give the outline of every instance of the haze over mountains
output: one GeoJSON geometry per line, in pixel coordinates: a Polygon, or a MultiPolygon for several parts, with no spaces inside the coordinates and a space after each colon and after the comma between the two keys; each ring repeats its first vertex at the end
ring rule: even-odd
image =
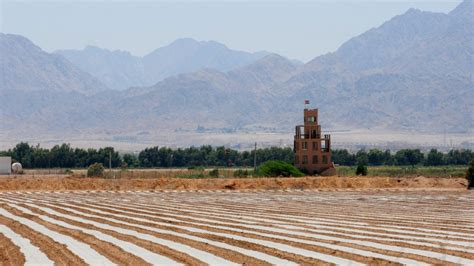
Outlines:
{"type": "Polygon", "coordinates": [[[0,33],[0,66],[1,72],[0,79],[1,91],[22,91],[26,92],[42,90],[67,91],[74,91],[89,95],[107,89],[96,77],[82,71],[72,63],[62,57],[47,53],[43,51],[26,38],[18,35],[4,34],[0,33]]]}
{"type": "Polygon", "coordinates": [[[159,48],[142,57],[133,56],[129,52],[123,51],[111,51],[92,46],[89,46],[82,50],[59,50],[54,53],[60,54],[83,70],[97,77],[111,89],[123,90],[133,86],[150,86],[167,77],[179,74],[195,71],[202,68],[210,68],[222,71],[227,71],[250,63],[263,57],[269,53],[264,51],[253,53],[231,50],[224,45],[214,41],[199,41],[189,38],[181,38],[166,46],[159,48]]]}
{"type": "Polygon", "coordinates": [[[474,128],[474,7],[473,1],[465,1],[448,14],[427,12],[411,9],[379,26],[349,40],[335,52],[320,56],[303,65],[297,64],[279,55],[264,52],[255,54],[233,51],[216,42],[199,42],[189,39],[181,39],[142,58],[120,51],[112,52],[91,46],[81,51],[59,51],[53,54],[45,53],[24,38],[16,35],[0,35],[2,76],[0,90],[1,135],[5,138],[22,135],[57,133],[67,139],[93,133],[110,135],[135,136],[144,132],[167,131],[246,131],[273,130],[292,131],[295,124],[301,122],[301,110],[304,99],[312,100],[313,105],[319,108],[323,126],[338,129],[369,128],[375,130],[434,132],[473,132],[474,128]]]}

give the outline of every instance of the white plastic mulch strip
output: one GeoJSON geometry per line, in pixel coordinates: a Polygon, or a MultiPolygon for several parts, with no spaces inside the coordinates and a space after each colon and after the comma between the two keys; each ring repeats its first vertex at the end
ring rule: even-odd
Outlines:
{"type": "MultiPolygon", "coordinates": [[[[214,245],[220,247],[225,248],[239,252],[246,255],[255,257],[259,259],[264,260],[270,263],[278,265],[295,265],[292,262],[285,260],[280,259],[276,257],[263,253],[237,247],[229,245],[225,243],[210,240],[193,236],[182,234],[167,230],[160,230],[161,232],[178,236],[189,239],[214,245]]],[[[241,237],[240,240],[262,244],[261,241],[257,241],[253,239],[249,238],[245,238],[241,237]]],[[[211,233],[215,235],[224,236],[221,234],[216,234],[212,232],[201,230],[200,233],[211,233]]],[[[235,239],[237,237],[233,235],[228,235],[224,234],[225,236],[230,237],[235,239]]],[[[157,231],[159,229],[145,227],[149,230],[157,231]]],[[[194,228],[189,227],[182,227],[182,229],[190,229],[195,231],[194,228]]],[[[368,252],[367,254],[375,255],[380,257],[380,254],[372,253],[368,252]]],[[[169,224],[161,223],[160,225],[173,226],[169,224]]],[[[268,245],[272,245],[272,242],[264,242],[268,245]]],[[[95,217],[104,219],[106,217],[100,216],[95,217]]],[[[29,205],[34,207],[39,208],[39,206],[29,205]]],[[[98,211],[99,210],[90,209],[94,211],[98,211]]],[[[288,249],[286,246],[283,250],[288,249]]],[[[382,256],[386,259],[389,257],[382,256]]],[[[133,224],[134,227],[138,225],[133,224]]],[[[125,216],[121,217],[129,218],[125,216]]],[[[173,227],[179,227],[178,225],[173,227]]],[[[69,206],[74,206],[73,204],[69,206]]],[[[317,257],[320,258],[321,256],[317,257]]]]}
{"type": "MultiPolygon", "coordinates": [[[[196,236],[176,232],[168,227],[173,227],[197,233],[211,234],[243,241],[261,241],[257,244],[264,245],[262,241],[282,245],[277,239],[315,246],[320,246],[368,257],[381,258],[406,264],[423,264],[415,260],[383,255],[385,250],[398,252],[404,258],[409,253],[444,261],[467,265],[474,265],[474,260],[447,254],[451,250],[472,253],[474,234],[469,233],[470,228],[474,228],[471,222],[474,216],[468,214],[453,225],[449,222],[460,215],[456,207],[460,204],[454,196],[449,198],[444,195],[435,195],[433,199],[425,201],[426,195],[415,194],[369,195],[357,192],[313,194],[306,194],[300,191],[280,193],[271,192],[259,193],[235,193],[198,192],[176,193],[149,192],[145,191],[120,193],[100,192],[77,193],[77,197],[70,197],[70,193],[45,194],[39,193],[27,194],[17,193],[21,201],[35,203],[44,202],[48,205],[87,217],[91,215],[85,211],[50,205],[56,203],[70,203],[65,205],[87,209],[98,214],[93,216],[108,221],[140,228],[166,234],[173,232],[175,236],[187,238],[196,236]],[[350,213],[339,213],[337,208],[342,204],[359,208],[353,217],[350,213]],[[388,217],[382,200],[386,199],[400,204],[391,204],[393,210],[388,217]],[[168,231],[154,227],[144,227],[138,222],[145,222],[167,227],[168,231]],[[369,252],[364,247],[350,248],[351,244],[376,248],[381,251],[369,252]],[[185,223],[186,227],[165,222],[172,221],[185,223]],[[283,206],[289,210],[289,214],[280,213],[283,206]],[[409,248],[403,247],[403,243],[418,245],[409,248]],[[387,218],[398,217],[396,225],[387,218]],[[440,252],[432,252],[429,247],[440,248],[440,252]],[[126,211],[113,208],[118,206],[131,209],[126,211]],[[406,212],[419,209],[416,216],[406,212]],[[112,217],[128,218],[127,223],[112,217]],[[362,196],[366,201],[362,204],[357,199],[362,196]],[[391,243],[381,244],[373,241],[386,241],[391,243]],[[262,240],[256,236],[266,237],[270,240],[262,240]],[[325,205],[312,205],[322,201],[325,205]],[[335,208],[326,211],[332,204],[335,208]],[[196,227],[206,226],[207,230],[196,227]],[[147,211],[139,208],[147,206],[147,211]],[[438,201],[443,204],[432,205],[438,201]],[[357,222],[359,215],[363,220],[357,222]],[[225,233],[216,231],[225,229],[225,233]],[[240,233],[246,234],[244,238],[240,233]]],[[[200,237],[193,240],[217,246],[215,241],[200,237]]],[[[250,250],[243,249],[237,252],[268,261],[254,254],[241,252],[250,250]]],[[[472,202],[473,198],[464,196],[463,202],[472,202]]],[[[232,250],[233,245],[220,247],[232,250]]],[[[335,264],[348,264],[339,262],[335,264]]]]}
{"type": "Polygon", "coordinates": [[[44,215],[37,214],[28,209],[22,207],[14,204],[9,204],[9,206],[13,207],[27,214],[34,215],[40,218],[45,221],[67,228],[84,232],[84,233],[92,235],[98,239],[115,245],[121,248],[125,251],[130,253],[139,255],[144,260],[154,265],[182,265],[172,260],[167,257],[151,252],[132,243],[121,240],[96,230],[92,230],[68,224],[68,223],[56,220],[44,215]]]}
{"type": "MultiPolygon", "coordinates": [[[[299,265],[290,261],[271,256],[264,253],[232,246],[224,243],[218,242],[196,237],[191,237],[191,239],[197,241],[206,243],[231,250],[239,252],[243,254],[263,260],[275,265],[280,265],[294,266],[299,265]]],[[[95,236],[105,241],[108,241],[117,245],[125,249],[124,247],[128,242],[118,245],[116,241],[106,234],[104,238],[100,237],[102,234],[101,232],[92,230],[87,230],[78,227],[77,229],[83,230],[85,232],[94,233],[95,236]]],[[[146,260],[152,258],[155,254],[147,251],[129,250],[130,252],[135,254],[139,254],[146,260]],[[152,254],[147,254],[147,252],[152,254]]],[[[49,213],[53,215],[60,216],[66,218],[67,215],[60,213],[48,208],[44,208],[30,204],[27,205],[35,207],[49,213]]],[[[160,260],[148,261],[154,265],[158,264],[163,265],[170,265],[177,264],[169,260],[167,261],[160,260]]],[[[57,222],[59,221],[43,216],[39,216],[46,219],[51,220],[51,222],[57,222]]],[[[65,223],[60,222],[64,226],[70,226],[71,228],[76,227],[65,223]]],[[[77,217],[69,216],[69,219],[73,218],[77,220],[77,217]]]]}
{"type": "MultiPolygon", "coordinates": [[[[323,223],[333,223],[337,222],[337,224],[342,225],[348,225],[352,227],[367,229],[379,230],[383,230],[389,232],[397,233],[401,233],[412,234],[417,232],[412,230],[420,230],[418,231],[428,232],[428,234],[424,233],[423,234],[428,236],[439,237],[446,237],[446,235],[457,237],[469,237],[465,240],[474,240],[474,235],[448,231],[444,231],[417,227],[416,228],[404,226],[384,225],[375,225],[362,222],[353,222],[344,220],[321,218],[298,216],[291,215],[273,214],[260,214],[268,217],[275,218],[283,219],[292,221],[304,223],[310,225],[312,224],[319,225],[323,223]]],[[[206,207],[206,210],[225,215],[229,212],[220,208],[210,207],[206,207]]],[[[181,210],[193,211],[195,210],[188,209],[184,206],[176,206],[181,210]]],[[[139,205],[144,205],[142,204],[136,204],[139,205]]]]}
{"type": "MultiPolygon", "coordinates": [[[[411,218],[404,219],[407,220],[411,223],[433,224],[437,224],[436,223],[423,221],[417,221],[417,219],[415,219],[415,217],[411,217],[411,218]]],[[[343,218],[348,217],[343,214],[338,213],[334,213],[332,219],[341,219],[336,217],[338,216],[343,216],[343,218]]],[[[380,215],[380,221],[384,220],[385,215],[382,212],[380,215]]],[[[450,225],[448,224],[443,226],[456,228],[459,226],[455,225],[450,225]]],[[[441,216],[436,216],[436,219],[443,218],[442,214],[439,215],[441,216]]],[[[349,217],[351,218],[358,217],[357,215],[353,215],[349,217]]],[[[256,208],[260,207],[254,204],[252,207],[256,208]]],[[[293,210],[291,206],[288,206],[289,210],[293,210]]],[[[239,205],[235,205],[236,209],[238,209],[239,205]]],[[[267,207],[264,209],[272,209],[271,207],[267,207]]],[[[469,217],[467,217],[466,221],[469,221],[469,217]]],[[[393,214],[394,216],[398,217],[400,217],[394,214],[393,214]]],[[[312,209],[310,208],[307,210],[309,211],[312,209]]],[[[363,216],[361,216],[361,218],[366,218],[363,216]]],[[[447,218],[447,219],[451,218],[452,220],[452,217],[447,218]]],[[[235,200],[232,202],[235,203],[235,200]]],[[[392,221],[391,219],[388,221],[392,221]]],[[[416,217],[417,218],[419,219],[419,217],[416,217]]],[[[385,218],[385,219],[389,219],[387,218],[385,218]]]]}
{"type": "Polygon", "coordinates": [[[54,262],[49,259],[40,249],[32,244],[29,240],[24,238],[20,235],[16,233],[9,228],[4,225],[0,225],[0,233],[11,240],[15,245],[19,247],[21,251],[25,258],[25,266],[34,266],[39,265],[43,266],[50,265],[54,265],[54,262]]]}
{"type": "MultiPolygon", "coordinates": [[[[232,231],[248,233],[281,239],[296,242],[314,245],[329,248],[363,256],[378,258],[397,262],[405,264],[416,264],[420,265],[424,263],[414,260],[390,256],[368,251],[342,246],[320,242],[303,240],[299,239],[282,237],[274,235],[259,233],[251,231],[247,231],[238,229],[238,230],[232,228],[232,231]]],[[[174,227],[194,232],[216,235],[235,239],[264,245],[278,249],[280,248],[272,246],[276,243],[270,241],[260,240],[229,234],[210,231],[187,226],[180,226],[168,223],[159,222],[138,218],[133,218],[129,216],[109,213],[94,209],[81,206],[81,208],[87,209],[98,213],[107,214],[107,217],[113,216],[125,218],[142,222],[146,222],[164,226],[174,227]]],[[[204,223],[192,223],[192,224],[209,226],[210,227],[215,227],[204,223]]],[[[123,212],[132,214],[132,212],[121,211],[123,212]]],[[[225,230],[231,230],[227,226],[225,230]]],[[[180,220],[175,220],[179,222],[184,222],[180,220]]],[[[141,214],[139,215],[148,216],[145,214],[141,214]]],[[[187,217],[191,219],[195,217],[187,217]]],[[[236,226],[240,224],[232,224],[236,226]]],[[[153,218],[153,215],[148,217],[153,218]]],[[[332,262],[337,264],[336,262],[332,262]]]]}
{"type": "MultiPolygon", "coordinates": [[[[433,247],[439,247],[447,249],[462,251],[468,252],[472,251],[468,248],[459,247],[451,247],[441,246],[434,244],[422,242],[403,240],[386,239],[378,237],[367,236],[351,235],[352,237],[361,239],[372,240],[389,240],[393,242],[400,242],[418,245],[421,245],[433,247]]],[[[272,220],[264,219],[256,219],[252,217],[246,216],[239,216],[240,219],[245,218],[246,221],[251,220],[261,220],[267,222],[272,222],[272,220]]],[[[468,247],[472,244],[467,242],[447,241],[442,241],[452,244],[463,245],[468,247]]],[[[296,230],[301,229],[305,229],[291,226],[278,225],[287,229],[292,229],[296,230]]],[[[324,233],[327,231],[317,230],[309,230],[310,232],[317,233],[324,233]]],[[[195,218],[192,219],[201,220],[207,222],[215,222],[217,221],[195,218]]],[[[181,215],[174,215],[179,217],[190,218],[185,216],[181,215]]],[[[203,213],[198,211],[191,211],[196,212],[203,213]]],[[[437,239],[429,239],[432,240],[439,240],[437,239]]],[[[345,230],[350,231],[349,228],[345,230]]],[[[342,234],[339,231],[338,234],[342,234]]],[[[348,235],[347,233],[342,235],[348,235]]],[[[330,228],[325,227],[329,230],[330,228]]],[[[226,215],[229,216],[231,215],[226,215]]],[[[170,218],[165,218],[168,219],[170,218]]],[[[412,238],[415,239],[417,238],[412,238]]]]}
{"type": "MultiPolygon", "coordinates": [[[[151,235],[146,234],[131,230],[108,225],[89,220],[86,220],[78,217],[67,215],[61,213],[55,212],[51,209],[33,205],[29,205],[49,213],[80,222],[93,225],[99,228],[115,231],[122,234],[129,235],[152,242],[169,247],[170,248],[190,255],[210,265],[239,265],[232,262],[216,256],[210,253],[182,244],[168,240],[155,237],[151,235]]],[[[97,218],[105,219],[105,217],[95,216],[97,218]]],[[[87,214],[82,214],[85,216],[92,216],[87,214]]],[[[122,224],[127,224],[127,223],[119,221],[122,224]]]]}
{"type": "MultiPolygon", "coordinates": [[[[364,229],[382,230],[394,233],[414,233],[414,231],[407,231],[411,229],[425,232],[429,232],[425,235],[435,237],[438,239],[441,237],[445,238],[447,234],[448,235],[459,238],[465,238],[465,240],[474,240],[474,239],[468,239],[466,234],[447,231],[434,230],[422,228],[412,228],[400,226],[387,225],[379,226],[370,225],[366,223],[362,223],[342,221],[338,221],[339,225],[347,224],[353,227],[364,229]],[[406,230],[388,229],[388,228],[400,228],[406,230]]],[[[323,218],[318,218],[302,217],[287,215],[280,216],[276,215],[266,214],[267,216],[271,216],[276,218],[287,219],[294,220],[292,221],[305,223],[309,225],[320,225],[324,223],[334,222],[335,221],[323,218]]],[[[214,214],[218,212],[225,215],[226,211],[215,207],[209,207],[209,206],[205,208],[210,211],[214,211],[214,214]]],[[[178,207],[183,208],[179,210],[184,210],[187,208],[184,206],[180,206],[178,207]]],[[[474,237],[473,235],[469,235],[470,237],[474,237]]],[[[404,236],[407,237],[412,237],[410,236],[404,236]]]]}
{"type": "MultiPolygon", "coordinates": [[[[238,224],[239,226],[248,228],[250,229],[263,230],[297,236],[312,237],[325,240],[342,242],[376,248],[380,249],[405,253],[409,253],[422,256],[434,258],[460,264],[469,265],[474,265],[474,260],[471,260],[442,253],[397,246],[383,244],[367,241],[347,239],[311,233],[296,232],[288,230],[271,227],[254,225],[248,225],[238,224]]],[[[191,223],[192,224],[208,226],[218,229],[228,230],[245,233],[252,233],[258,235],[303,243],[314,245],[321,245],[321,243],[313,241],[303,240],[295,238],[281,236],[253,231],[243,230],[225,226],[212,226],[207,224],[210,222],[229,225],[231,226],[236,224],[221,222],[217,222],[213,220],[205,219],[198,219],[201,220],[208,223],[191,223]]],[[[81,208],[89,209],[89,210],[109,215],[113,214],[89,208],[81,206],[81,208]]],[[[123,217],[131,219],[129,216],[122,215],[123,217]]],[[[138,217],[133,219],[138,220],[138,217]]],[[[337,249],[334,246],[333,249],[337,249]]],[[[112,215],[118,216],[116,214],[112,215]]],[[[358,253],[352,252],[356,254],[358,253]]]]}
{"type": "MultiPolygon", "coordinates": [[[[472,252],[474,247],[474,242],[470,242],[453,240],[447,240],[443,238],[423,237],[425,238],[419,237],[396,234],[374,232],[369,230],[365,230],[347,228],[343,228],[335,226],[329,226],[322,223],[304,221],[302,225],[309,225],[312,227],[316,227],[320,229],[327,229],[325,230],[309,229],[304,227],[264,218],[257,218],[260,217],[268,217],[263,215],[257,216],[236,215],[228,213],[224,214],[220,213],[219,217],[230,219],[245,219],[245,223],[252,223],[261,222],[270,223],[275,226],[280,227],[284,227],[287,229],[304,230],[325,233],[331,232],[330,230],[340,230],[357,233],[370,234],[370,236],[364,236],[344,233],[342,232],[336,232],[336,234],[344,235],[348,235],[355,238],[382,240],[386,240],[396,242],[410,243],[420,245],[420,244],[433,247],[440,247],[439,245],[427,243],[425,241],[433,241],[442,243],[462,246],[466,248],[444,246],[442,247],[448,249],[468,252],[472,252]],[[389,238],[382,238],[383,236],[407,239],[408,240],[400,240],[389,238]],[[412,241],[414,240],[420,240],[418,241],[412,241]]],[[[216,215],[213,213],[180,208],[175,210],[205,215],[216,215]]],[[[160,208],[160,213],[186,218],[188,216],[175,214],[168,211],[162,211],[160,208]]],[[[117,206],[123,206],[132,207],[132,205],[117,204],[117,206]]],[[[288,217],[288,219],[293,220],[301,221],[301,220],[288,217]]],[[[365,229],[369,229],[371,227],[361,227],[365,229]]],[[[167,208],[172,209],[168,206],[167,208]]],[[[141,210],[143,212],[147,211],[141,210]]]]}
{"type": "MultiPolygon", "coordinates": [[[[234,239],[239,240],[250,242],[266,246],[280,250],[304,256],[309,257],[315,258],[331,263],[342,265],[364,265],[354,261],[341,258],[317,252],[307,250],[269,241],[260,240],[242,237],[237,236],[228,234],[219,234],[213,232],[214,235],[226,236],[234,239]]],[[[108,214],[107,217],[102,216],[83,213],[73,209],[62,207],[55,206],[55,207],[63,209],[73,213],[80,214],[88,217],[99,218],[109,221],[141,228],[152,231],[165,232],[170,234],[175,232],[172,231],[157,229],[153,227],[149,227],[136,224],[128,223],[117,219],[109,218],[113,215],[108,214]]],[[[188,238],[192,236],[187,235],[183,235],[188,238]]],[[[136,220],[129,217],[124,216],[129,219],[136,220]]],[[[99,212],[93,209],[90,210],[99,212]]],[[[208,233],[208,232],[209,231],[202,231],[208,233]]],[[[190,253],[194,255],[194,253],[190,253]]]]}
{"type": "Polygon", "coordinates": [[[116,265],[113,263],[105,257],[101,255],[89,246],[70,237],[56,232],[49,229],[42,225],[22,217],[17,216],[12,214],[4,209],[0,208],[0,214],[10,219],[17,221],[33,230],[43,234],[50,237],[55,241],[62,244],[66,245],[70,251],[78,256],[88,264],[93,265],[116,265]]]}
{"type": "MultiPolygon", "coordinates": [[[[401,238],[405,238],[408,240],[401,240],[379,237],[386,235],[390,237],[400,237],[400,235],[378,233],[374,233],[370,236],[364,236],[347,233],[336,232],[336,234],[360,239],[389,241],[401,243],[406,243],[418,245],[422,245],[432,247],[441,248],[466,252],[472,252],[471,247],[474,247],[474,243],[458,241],[454,241],[431,238],[421,238],[404,236],[401,238]],[[439,241],[441,243],[459,245],[462,247],[455,247],[442,245],[439,245],[423,242],[423,240],[439,241]],[[410,241],[412,239],[421,241],[410,241]]],[[[233,215],[228,214],[226,215],[220,215],[220,217],[226,217],[227,220],[233,220],[241,226],[245,224],[240,223],[244,218],[246,223],[253,223],[248,221],[251,220],[269,223],[276,227],[292,230],[300,231],[303,230],[315,233],[328,233],[337,228],[328,226],[322,226],[320,227],[327,230],[322,230],[312,229],[291,225],[287,225],[283,223],[276,223],[272,220],[268,219],[249,217],[251,216],[233,215]]],[[[182,215],[160,210],[159,213],[182,218],[191,218],[195,220],[206,222],[220,223],[225,224],[219,221],[182,215]]],[[[370,233],[370,231],[357,230],[346,228],[343,231],[365,233],[370,233]]],[[[200,211],[185,210],[188,212],[210,215],[211,214],[200,211]]],[[[167,217],[163,217],[163,219],[172,220],[179,222],[183,221],[167,217]]],[[[106,207],[102,204],[100,204],[100,208],[115,210],[114,208],[106,207]]],[[[133,207],[129,205],[117,204],[114,206],[133,207]]],[[[143,212],[157,215],[153,212],[144,210],[139,210],[143,212]]],[[[119,210],[125,212],[127,211],[119,210]]]]}

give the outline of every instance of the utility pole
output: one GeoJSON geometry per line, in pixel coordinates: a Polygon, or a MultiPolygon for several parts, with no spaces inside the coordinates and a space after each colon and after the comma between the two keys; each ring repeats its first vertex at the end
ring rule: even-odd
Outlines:
{"type": "MultiPolygon", "coordinates": [[[[110,149],[109,154],[109,173],[112,173],[112,152],[110,149]]],[[[114,180],[115,178],[115,173],[113,176],[114,180]]]]}
{"type": "Polygon", "coordinates": [[[256,155],[257,148],[257,144],[255,141],[254,152],[254,174],[256,173],[257,169],[257,153],[256,155]]]}

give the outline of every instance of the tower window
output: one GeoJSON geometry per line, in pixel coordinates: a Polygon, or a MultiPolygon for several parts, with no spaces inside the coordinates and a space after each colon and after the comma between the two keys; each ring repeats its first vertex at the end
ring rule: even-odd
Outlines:
{"type": "Polygon", "coordinates": [[[318,149],[317,142],[312,142],[312,146],[313,150],[317,150],[318,149]]]}
{"type": "Polygon", "coordinates": [[[328,156],[324,155],[322,157],[322,163],[326,164],[327,162],[327,157],[328,156]]]}
{"type": "Polygon", "coordinates": [[[308,156],[307,155],[303,155],[302,160],[302,164],[307,164],[308,162],[308,156]]]}
{"type": "Polygon", "coordinates": [[[302,148],[303,150],[307,150],[307,142],[302,142],[302,148]]]}
{"type": "Polygon", "coordinates": [[[318,164],[318,156],[317,155],[313,155],[312,162],[314,164],[318,164]]]}

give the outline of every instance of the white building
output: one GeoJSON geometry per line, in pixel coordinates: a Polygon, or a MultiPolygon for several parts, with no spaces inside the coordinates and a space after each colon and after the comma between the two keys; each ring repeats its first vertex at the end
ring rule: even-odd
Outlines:
{"type": "Polygon", "coordinates": [[[11,157],[8,157],[0,156],[0,175],[10,175],[11,173],[11,157]]]}

